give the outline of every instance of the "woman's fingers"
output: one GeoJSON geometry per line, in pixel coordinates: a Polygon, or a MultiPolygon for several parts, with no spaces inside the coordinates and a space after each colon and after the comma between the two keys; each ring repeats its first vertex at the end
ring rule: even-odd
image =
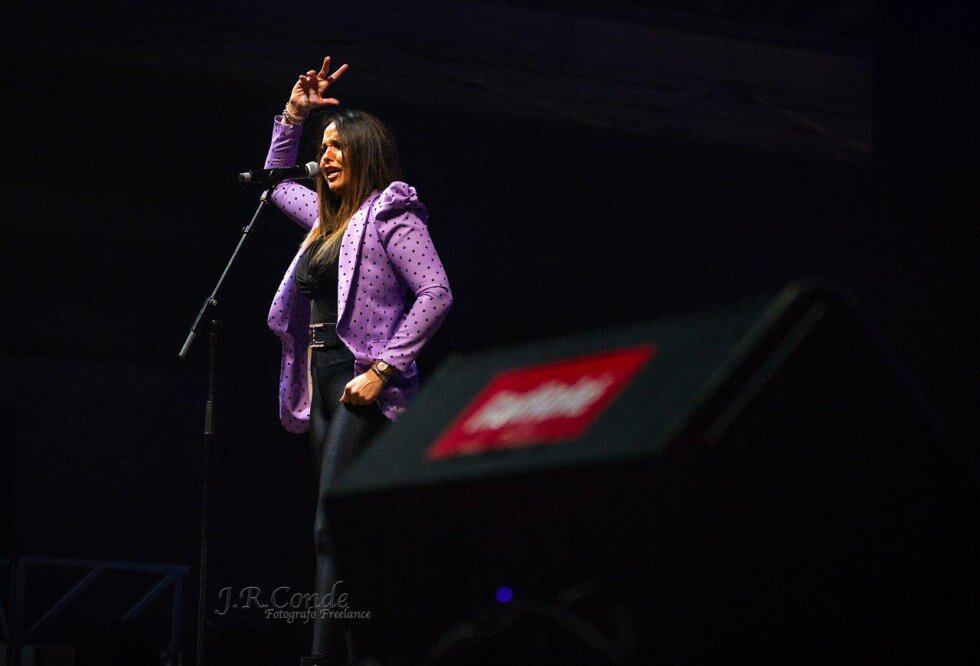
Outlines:
{"type": "Polygon", "coordinates": [[[345,63],[338,68],[334,73],[327,77],[327,80],[332,83],[339,79],[348,68],[348,65],[345,63]]]}
{"type": "Polygon", "coordinates": [[[310,70],[299,75],[298,84],[306,102],[312,106],[339,105],[340,101],[334,97],[326,98],[322,96],[330,84],[336,81],[348,68],[348,64],[343,64],[334,73],[328,75],[330,64],[330,56],[326,56],[320,71],[310,70]]]}
{"type": "Polygon", "coordinates": [[[339,68],[331,75],[325,78],[319,77],[317,79],[317,86],[318,90],[321,94],[345,72],[348,67],[346,64],[339,68]]]}
{"type": "Polygon", "coordinates": [[[330,61],[330,56],[326,56],[323,61],[323,64],[320,71],[317,75],[318,78],[323,78],[327,77],[329,71],[330,61]]]}
{"type": "Polygon", "coordinates": [[[341,398],[340,402],[343,402],[351,404],[357,404],[358,398],[352,388],[352,384],[354,383],[354,379],[345,386],[344,392],[341,398]]]}

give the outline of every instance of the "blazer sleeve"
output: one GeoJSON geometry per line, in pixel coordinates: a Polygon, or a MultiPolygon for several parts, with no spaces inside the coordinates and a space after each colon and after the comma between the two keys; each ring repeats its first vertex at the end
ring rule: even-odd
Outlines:
{"type": "Polygon", "coordinates": [[[421,350],[443,322],[453,302],[450,286],[443,266],[427,229],[427,211],[419,201],[415,188],[396,180],[381,194],[375,220],[378,232],[389,261],[399,279],[415,294],[415,301],[394,334],[378,357],[394,366],[401,372],[407,372],[421,350]]]}
{"type": "MultiPolygon", "coordinates": [[[[308,231],[312,228],[318,218],[318,202],[316,192],[296,181],[283,181],[275,186],[271,194],[271,199],[278,208],[295,222],[308,231]]],[[[264,167],[264,169],[295,166],[297,161],[300,140],[302,133],[302,125],[293,125],[285,122],[282,115],[275,117],[271,143],[264,167]]]]}

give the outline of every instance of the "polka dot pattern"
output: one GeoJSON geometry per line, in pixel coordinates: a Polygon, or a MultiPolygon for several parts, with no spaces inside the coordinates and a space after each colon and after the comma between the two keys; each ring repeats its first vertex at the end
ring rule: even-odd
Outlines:
{"type": "MultiPolygon", "coordinates": [[[[398,180],[381,192],[373,191],[352,218],[341,242],[338,269],[338,336],[355,355],[355,373],[365,372],[373,360],[379,357],[396,367],[400,374],[388,382],[378,398],[379,407],[389,419],[397,419],[418,391],[419,379],[415,358],[443,321],[453,301],[447,277],[427,229],[427,213],[414,188],[398,180]]],[[[308,342],[309,302],[299,291],[295,273],[301,254],[297,253],[283,278],[269,312],[268,326],[282,341],[282,366],[280,378],[280,417],[285,428],[293,433],[307,431],[311,390],[305,364],[308,342]]],[[[309,230],[316,221],[316,193],[297,183],[289,182],[278,185],[272,194],[272,201],[299,225],[309,230]]],[[[277,116],[266,168],[296,164],[300,132],[298,127],[283,123],[277,116]]]]}

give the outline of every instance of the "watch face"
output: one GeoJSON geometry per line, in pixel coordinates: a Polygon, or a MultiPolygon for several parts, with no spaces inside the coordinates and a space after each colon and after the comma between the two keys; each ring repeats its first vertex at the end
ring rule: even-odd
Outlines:
{"type": "Polygon", "coordinates": [[[378,361],[377,368],[383,372],[385,372],[389,370],[391,366],[386,362],[382,361],[378,361]]]}

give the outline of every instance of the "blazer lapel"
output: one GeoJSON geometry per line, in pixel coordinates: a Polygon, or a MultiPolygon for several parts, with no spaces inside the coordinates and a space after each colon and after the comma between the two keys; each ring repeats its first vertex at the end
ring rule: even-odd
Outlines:
{"type": "Polygon", "coordinates": [[[338,279],[338,300],[337,321],[339,326],[346,312],[348,312],[347,303],[351,293],[351,287],[358,267],[363,236],[365,231],[367,218],[371,205],[380,193],[375,190],[364,202],[352,218],[342,238],[339,254],[338,279]]]}

